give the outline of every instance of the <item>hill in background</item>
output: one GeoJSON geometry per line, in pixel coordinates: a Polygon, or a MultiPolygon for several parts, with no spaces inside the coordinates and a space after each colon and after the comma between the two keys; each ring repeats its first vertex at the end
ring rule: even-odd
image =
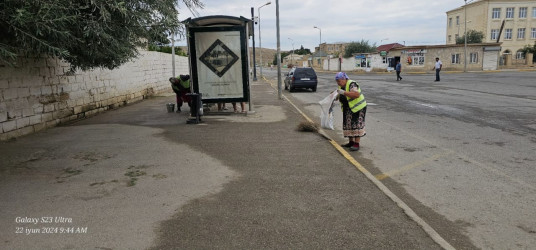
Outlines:
{"type": "MultiPolygon", "coordinates": [[[[267,66],[273,63],[273,61],[274,57],[278,50],[274,49],[270,49],[266,48],[259,49],[257,46],[255,49],[255,58],[258,64],[260,64],[260,57],[262,54],[262,61],[263,65],[267,66]]],[[[187,50],[188,50],[186,46],[176,46],[182,49],[183,51],[187,52],[187,50]]],[[[250,46],[249,51],[249,52],[251,56],[253,52],[253,50],[250,46]]],[[[283,52],[285,51],[280,51],[283,52]]]]}

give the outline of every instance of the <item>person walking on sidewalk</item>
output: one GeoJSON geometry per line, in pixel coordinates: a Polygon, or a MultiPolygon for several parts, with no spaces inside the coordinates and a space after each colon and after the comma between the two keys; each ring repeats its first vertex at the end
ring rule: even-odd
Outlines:
{"type": "Polygon", "coordinates": [[[439,58],[436,57],[436,62],[434,68],[436,72],[436,80],[434,81],[439,82],[440,80],[440,75],[439,75],[442,68],[442,63],[439,59],[439,58]]]}
{"type": "Polygon", "coordinates": [[[400,61],[397,61],[397,63],[395,67],[396,72],[397,76],[397,81],[402,80],[402,77],[400,76],[401,70],[401,65],[400,61]]]}
{"type": "Polygon", "coordinates": [[[191,93],[190,92],[190,76],[188,75],[179,75],[179,77],[173,77],[168,80],[171,82],[172,88],[176,95],[177,109],[177,113],[181,112],[181,109],[183,102],[187,102],[189,107],[191,107],[191,98],[185,94],[191,93]]]}
{"type": "Polygon", "coordinates": [[[357,82],[353,80],[350,80],[347,74],[343,72],[338,72],[335,77],[335,79],[339,87],[337,91],[339,94],[339,101],[341,105],[343,116],[343,136],[348,138],[350,142],[341,146],[347,147],[352,151],[357,151],[360,147],[360,138],[366,135],[365,128],[365,119],[367,107],[367,104],[359,86],[357,82]]]}

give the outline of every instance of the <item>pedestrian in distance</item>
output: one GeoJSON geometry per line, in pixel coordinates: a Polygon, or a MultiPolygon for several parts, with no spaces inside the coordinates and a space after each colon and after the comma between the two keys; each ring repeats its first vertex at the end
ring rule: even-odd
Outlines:
{"type": "Polygon", "coordinates": [[[439,58],[436,57],[436,62],[434,67],[436,74],[436,78],[435,82],[439,82],[440,80],[440,72],[442,68],[442,63],[439,59],[439,58]]]}
{"type": "Polygon", "coordinates": [[[183,104],[183,101],[187,103],[190,108],[191,106],[191,98],[186,94],[190,93],[190,76],[188,75],[179,75],[179,77],[171,77],[169,80],[171,83],[172,88],[176,95],[177,109],[177,113],[181,112],[181,108],[183,104]]]}
{"type": "Polygon", "coordinates": [[[343,116],[343,136],[349,139],[348,143],[341,146],[349,148],[352,151],[357,151],[360,147],[360,138],[366,136],[365,127],[365,119],[367,107],[367,104],[357,81],[350,80],[347,74],[343,72],[338,72],[335,77],[338,87],[337,91],[339,95],[338,99],[341,105],[343,116]]]}
{"type": "Polygon", "coordinates": [[[401,70],[401,66],[402,68],[400,61],[397,61],[397,63],[395,67],[396,72],[397,76],[397,81],[402,80],[402,77],[400,76],[401,70]]]}

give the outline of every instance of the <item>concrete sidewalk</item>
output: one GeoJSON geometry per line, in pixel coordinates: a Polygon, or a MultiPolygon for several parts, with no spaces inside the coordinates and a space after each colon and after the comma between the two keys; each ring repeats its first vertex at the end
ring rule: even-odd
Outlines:
{"type": "Polygon", "coordinates": [[[258,249],[262,248],[319,249],[441,249],[423,229],[346,159],[323,137],[316,133],[298,132],[295,127],[305,119],[286,101],[277,99],[277,91],[263,80],[252,84],[255,114],[233,114],[230,103],[228,112],[207,112],[201,124],[186,124],[189,113],[167,113],[165,103],[174,102],[174,96],[160,96],[66,126],[54,128],[9,142],[0,143],[0,223],[0,243],[4,249],[98,249],[258,249]]]}

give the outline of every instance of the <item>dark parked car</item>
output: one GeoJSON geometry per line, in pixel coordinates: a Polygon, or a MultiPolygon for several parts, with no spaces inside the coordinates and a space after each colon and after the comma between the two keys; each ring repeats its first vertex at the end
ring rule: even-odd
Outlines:
{"type": "Polygon", "coordinates": [[[285,88],[292,92],[297,88],[310,88],[314,92],[316,92],[318,80],[317,81],[317,76],[313,68],[307,67],[302,68],[294,67],[286,75],[284,82],[285,88]]]}

